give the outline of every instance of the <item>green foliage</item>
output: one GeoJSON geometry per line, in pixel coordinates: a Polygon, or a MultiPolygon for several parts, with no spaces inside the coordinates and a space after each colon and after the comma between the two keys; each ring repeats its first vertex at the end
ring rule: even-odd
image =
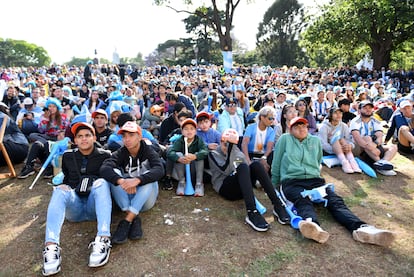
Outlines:
{"type": "MultiPolygon", "coordinates": [[[[331,4],[327,5],[322,8],[322,15],[315,20],[303,34],[303,39],[306,40],[302,45],[306,46],[307,53],[313,61],[317,63],[320,51],[328,50],[327,57],[333,57],[339,54],[349,57],[362,47],[369,47],[374,63],[374,68],[387,67],[391,61],[391,53],[402,43],[414,37],[414,26],[413,22],[414,14],[414,1],[410,0],[403,1],[397,0],[379,0],[375,1],[367,0],[332,0],[331,4]]],[[[327,61],[338,62],[338,59],[332,59],[328,58],[327,61]]]]}
{"type": "Polygon", "coordinates": [[[72,57],[72,59],[66,63],[64,64],[71,65],[81,67],[85,67],[86,65],[89,60],[91,60],[93,59],[89,57],[85,58],[82,58],[72,57]]]}
{"type": "Polygon", "coordinates": [[[4,39],[0,39],[0,65],[5,66],[40,66],[49,65],[51,61],[50,57],[48,56],[47,51],[43,48],[34,44],[32,44],[22,40],[4,39]]]}
{"type": "Polygon", "coordinates": [[[303,66],[306,62],[305,56],[299,46],[298,41],[299,34],[304,26],[303,21],[304,15],[302,5],[296,0],[279,0],[274,2],[264,15],[263,20],[259,26],[259,31],[257,35],[257,46],[261,57],[269,64],[273,66],[281,66],[286,65],[290,66],[295,65],[303,66]]]}

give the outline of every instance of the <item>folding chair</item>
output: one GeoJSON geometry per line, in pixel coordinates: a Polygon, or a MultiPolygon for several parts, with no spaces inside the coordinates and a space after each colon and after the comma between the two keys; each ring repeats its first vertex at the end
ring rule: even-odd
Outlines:
{"type": "Polygon", "coordinates": [[[3,140],[5,132],[6,127],[9,120],[9,117],[5,114],[4,117],[0,119],[1,123],[0,132],[0,149],[7,164],[8,168],[10,172],[4,173],[0,173],[0,179],[8,178],[12,177],[16,177],[16,173],[14,167],[12,163],[5,147],[3,143],[3,140]]]}

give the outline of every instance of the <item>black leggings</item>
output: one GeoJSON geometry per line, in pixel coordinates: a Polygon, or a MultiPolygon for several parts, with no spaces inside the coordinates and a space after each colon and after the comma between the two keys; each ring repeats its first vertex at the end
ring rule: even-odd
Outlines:
{"type": "Polygon", "coordinates": [[[244,199],[246,208],[248,210],[255,210],[256,208],[253,190],[253,185],[258,180],[270,199],[274,206],[277,202],[277,197],[268,174],[266,173],[264,167],[259,161],[255,161],[248,165],[245,163],[240,164],[237,169],[237,172],[225,178],[221,187],[218,193],[226,199],[232,201],[237,200],[244,199]]]}

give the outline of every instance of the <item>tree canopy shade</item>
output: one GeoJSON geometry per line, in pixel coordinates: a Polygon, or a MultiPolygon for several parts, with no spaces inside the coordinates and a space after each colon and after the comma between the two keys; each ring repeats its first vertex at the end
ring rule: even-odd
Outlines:
{"type": "Polygon", "coordinates": [[[372,57],[374,61],[374,68],[379,69],[383,66],[387,68],[391,61],[391,53],[402,43],[414,37],[414,0],[332,0],[330,4],[324,6],[322,10],[322,15],[315,20],[308,28],[303,35],[304,44],[307,48],[308,55],[316,54],[318,46],[324,45],[330,48],[342,49],[339,51],[352,51],[365,46],[370,48],[372,57]]]}
{"type": "Polygon", "coordinates": [[[276,0],[269,8],[264,15],[263,20],[259,25],[259,30],[257,36],[257,46],[260,54],[266,62],[274,66],[292,65],[305,66],[304,55],[298,45],[299,34],[304,26],[304,15],[302,5],[296,0],[276,0]]]}
{"type": "Polygon", "coordinates": [[[32,44],[22,40],[4,39],[0,39],[0,66],[41,66],[50,64],[51,60],[47,53],[45,49],[34,44],[32,44]]]}

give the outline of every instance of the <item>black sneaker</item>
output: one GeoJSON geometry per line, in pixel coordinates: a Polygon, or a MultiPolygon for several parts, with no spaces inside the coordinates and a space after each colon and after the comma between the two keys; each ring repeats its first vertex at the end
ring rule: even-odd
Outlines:
{"type": "Polygon", "coordinates": [[[276,205],[274,205],[273,214],[277,219],[278,222],[283,225],[288,224],[290,220],[290,217],[285,209],[282,205],[279,199],[278,200],[276,205]]]}
{"type": "Polygon", "coordinates": [[[131,223],[126,220],[121,220],[119,224],[118,225],[117,229],[112,238],[112,243],[117,244],[122,244],[126,242],[127,241],[129,232],[131,227],[131,223]]]}
{"type": "Polygon", "coordinates": [[[256,210],[252,211],[248,211],[248,213],[245,219],[245,222],[251,226],[254,230],[262,232],[267,231],[269,227],[269,225],[260,213],[256,210]]]}
{"type": "Polygon", "coordinates": [[[137,215],[135,219],[132,222],[131,226],[129,230],[129,234],[128,235],[129,239],[134,240],[141,239],[143,235],[143,234],[141,226],[141,220],[139,216],[137,215]]]}
{"type": "Polygon", "coordinates": [[[53,168],[52,166],[48,166],[48,168],[47,166],[43,174],[43,178],[46,179],[50,179],[54,177],[53,168]]]}
{"type": "Polygon", "coordinates": [[[162,187],[163,190],[173,190],[173,186],[172,179],[171,177],[167,177],[166,176],[165,181],[162,187]]]}
{"type": "Polygon", "coordinates": [[[24,179],[34,174],[35,172],[34,168],[32,167],[34,166],[29,165],[25,165],[25,166],[17,177],[19,179],[24,179]]]}

